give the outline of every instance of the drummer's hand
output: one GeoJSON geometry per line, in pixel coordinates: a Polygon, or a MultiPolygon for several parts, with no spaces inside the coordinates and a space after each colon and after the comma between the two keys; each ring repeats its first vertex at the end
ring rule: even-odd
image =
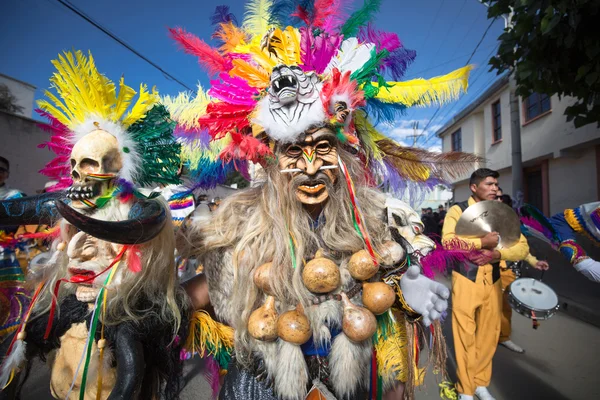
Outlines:
{"type": "Polygon", "coordinates": [[[492,250],[483,249],[478,251],[475,255],[471,256],[470,259],[471,261],[479,266],[482,266],[490,263],[494,260],[498,258],[497,255],[498,251],[492,250]]]}
{"type": "Polygon", "coordinates": [[[447,301],[450,295],[450,291],[444,285],[430,279],[421,274],[418,266],[414,265],[409,268],[400,281],[403,296],[408,306],[423,317],[423,322],[427,327],[434,321],[440,318],[443,312],[447,309],[448,305],[447,301]]]}
{"type": "Polygon", "coordinates": [[[545,261],[539,260],[534,267],[535,269],[542,270],[547,270],[549,269],[549,265],[547,261],[545,261]]]}
{"type": "Polygon", "coordinates": [[[486,249],[491,250],[497,247],[499,242],[499,233],[497,232],[491,232],[487,234],[482,238],[481,239],[482,249],[486,249]]]}

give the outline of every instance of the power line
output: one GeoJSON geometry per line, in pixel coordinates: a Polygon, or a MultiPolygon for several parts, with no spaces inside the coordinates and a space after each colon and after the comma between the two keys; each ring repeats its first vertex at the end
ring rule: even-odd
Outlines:
{"type": "MultiPolygon", "coordinates": [[[[441,116],[442,121],[450,114],[453,109],[457,107],[460,102],[461,101],[457,101],[449,108],[445,114],[441,116]]],[[[482,67],[474,78],[472,82],[470,82],[470,86],[474,86],[474,85],[479,79],[483,74],[484,70],[482,67]]],[[[492,50],[485,59],[489,59],[497,50],[500,44],[496,44],[492,50]]],[[[435,133],[431,133],[433,134],[428,135],[423,145],[427,144],[435,135],[435,133]]],[[[473,98],[476,98],[482,91],[481,89],[473,95],[473,98]]],[[[493,80],[497,78],[495,76],[490,79],[493,80]]],[[[486,83],[484,87],[488,84],[486,83]]],[[[438,110],[440,109],[442,108],[438,108],[438,110]]],[[[433,116],[431,121],[433,120],[433,116]]]]}
{"type": "MultiPolygon", "coordinates": [[[[464,53],[451,59],[449,59],[441,63],[434,65],[430,67],[410,74],[411,75],[404,78],[405,79],[412,79],[419,75],[423,73],[441,66],[445,65],[462,58],[470,54],[471,53],[464,53]]],[[[489,49],[496,46],[496,44],[492,45],[486,46],[477,51],[481,51],[489,49]]]]}
{"type": "Polygon", "coordinates": [[[432,28],[439,15],[440,12],[445,0],[442,0],[434,17],[427,32],[427,35],[422,45],[421,44],[421,48],[425,48],[425,44],[426,44],[432,30],[432,28]]]}
{"type": "Polygon", "coordinates": [[[61,4],[79,16],[114,40],[146,62],[161,72],[166,77],[179,84],[188,90],[194,92],[194,90],[153,62],[118,37],[107,29],[102,26],[72,4],[67,0],[56,0],[61,4]]]}
{"type": "MultiPolygon", "coordinates": [[[[454,20],[458,20],[458,18],[462,12],[467,1],[468,0],[464,0],[454,20]]],[[[444,42],[440,40],[440,43],[435,53],[431,59],[435,59],[435,58],[439,53],[442,47],[444,42]]],[[[446,39],[450,37],[450,33],[452,32],[456,25],[457,24],[452,24],[448,30],[445,35],[446,39]]]]}
{"type": "MultiPolygon", "coordinates": [[[[488,26],[484,32],[481,38],[474,49],[469,58],[465,64],[466,65],[468,65],[479,47],[485,38],[488,32],[495,21],[496,21],[497,17],[495,17],[488,26]]],[[[437,110],[435,112],[428,122],[423,130],[424,133],[426,130],[430,125],[435,117],[439,112],[441,110],[441,106],[438,106],[437,110]]],[[[425,145],[430,139],[429,138],[425,141],[425,145]]]]}
{"type": "Polygon", "coordinates": [[[466,64],[469,64],[473,56],[485,38],[489,30],[492,26],[495,21],[496,21],[497,17],[494,17],[494,18],[490,23],[486,29],[480,40],[473,51],[466,64]]]}

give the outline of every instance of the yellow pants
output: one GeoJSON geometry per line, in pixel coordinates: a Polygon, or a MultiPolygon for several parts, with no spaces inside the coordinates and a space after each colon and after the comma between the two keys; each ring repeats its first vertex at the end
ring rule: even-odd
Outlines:
{"type": "Polygon", "coordinates": [[[500,316],[502,291],[500,280],[493,283],[491,265],[479,266],[475,283],[456,272],[452,272],[452,323],[458,380],[457,389],[459,393],[472,396],[477,386],[488,386],[491,380],[492,370],[492,360],[497,347],[500,330],[500,316]]]}
{"type": "Polygon", "coordinates": [[[502,304],[501,328],[500,333],[499,342],[510,340],[511,332],[512,331],[511,326],[512,309],[508,301],[508,294],[505,289],[516,279],[514,272],[508,268],[505,269],[501,268],[501,276],[500,280],[503,293],[502,304]]]}

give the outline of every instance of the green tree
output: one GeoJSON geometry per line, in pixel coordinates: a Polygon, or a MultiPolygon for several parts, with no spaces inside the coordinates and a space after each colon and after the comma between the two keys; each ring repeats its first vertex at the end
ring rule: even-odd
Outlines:
{"type": "Polygon", "coordinates": [[[510,25],[499,38],[501,42],[497,55],[490,60],[490,65],[500,73],[514,68],[517,85],[517,95],[526,96],[534,92],[550,95],[569,96],[576,98],[577,102],[565,110],[567,121],[573,121],[576,127],[596,122],[600,128],[600,0],[492,0],[488,2],[488,18],[495,18],[504,15],[510,16],[510,25]]]}
{"type": "Polygon", "coordinates": [[[18,105],[16,97],[12,94],[9,88],[4,84],[0,84],[0,110],[5,111],[12,113],[21,113],[25,110],[23,107],[18,105]]]}

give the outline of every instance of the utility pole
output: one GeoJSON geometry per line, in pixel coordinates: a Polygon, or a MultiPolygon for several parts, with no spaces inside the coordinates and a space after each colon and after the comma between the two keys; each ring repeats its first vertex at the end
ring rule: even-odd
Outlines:
{"type": "Polygon", "coordinates": [[[417,143],[418,138],[419,138],[424,135],[422,134],[417,134],[419,122],[417,121],[415,121],[412,123],[413,133],[412,135],[407,135],[407,138],[413,138],[412,147],[415,147],[417,143]]]}

